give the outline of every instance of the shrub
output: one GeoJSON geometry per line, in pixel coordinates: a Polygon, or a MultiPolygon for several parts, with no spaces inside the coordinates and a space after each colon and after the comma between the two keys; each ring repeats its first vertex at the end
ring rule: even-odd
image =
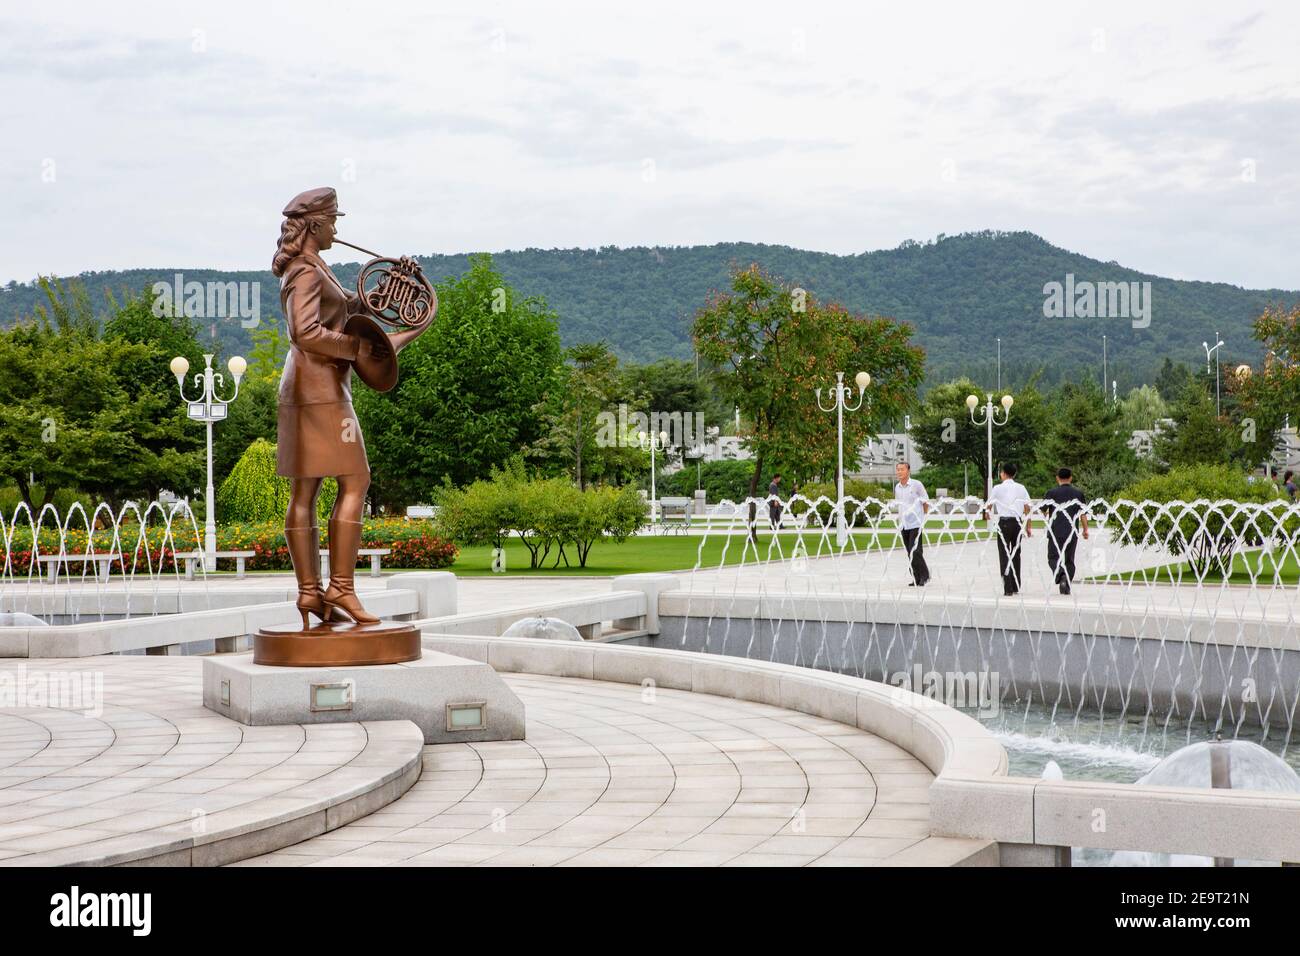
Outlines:
{"type": "Polygon", "coordinates": [[[1240,548],[1255,546],[1278,535],[1295,536],[1297,519],[1283,516],[1287,506],[1274,482],[1262,480],[1250,481],[1241,471],[1229,465],[1203,464],[1172,468],[1168,473],[1151,476],[1120,491],[1112,505],[1108,522],[1118,544],[1163,545],[1173,554],[1183,554],[1198,580],[1212,570],[1227,576],[1234,556],[1240,548]]]}
{"type": "MultiPolygon", "coordinates": [[[[877,521],[883,509],[882,501],[892,500],[892,488],[887,489],[881,485],[859,479],[846,479],[844,483],[846,520],[850,527],[859,527],[877,521]]],[[[835,482],[808,483],[799,488],[797,493],[815,504],[818,522],[822,528],[831,528],[837,489],[835,482]]],[[[806,514],[813,506],[801,500],[793,500],[790,505],[789,512],[797,517],[806,514]]]]}
{"type": "MultiPolygon", "coordinates": [[[[257,522],[283,520],[287,511],[290,492],[290,479],[279,476],[276,472],[276,445],[260,437],[250,444],[217,491],[217,514],[222,521],[257,522]]],[[[332,477],[323,482],[316,510],[322,523],[327,519],[337,495],[337,483],[332,477]]]]}
{"type": "Polygon", "coordinates": [[[461,545],[489,544],[500,549],[506,536],[515,535],[530,553],[530,568],[538,570],[555,551],[555,566],[569,563],[568,546],[572,546],[580,567],[585,567],[591,547],[601,538],[621,542],[634,533],[646,520],[645,505],[636,489],[595,486],[582,490],[565,478],[526,478],[518,470],[495,471],[491,480],[479,480],[461,488],[447,488],[440,492],[436,528],[440,535],[461,545]]]}

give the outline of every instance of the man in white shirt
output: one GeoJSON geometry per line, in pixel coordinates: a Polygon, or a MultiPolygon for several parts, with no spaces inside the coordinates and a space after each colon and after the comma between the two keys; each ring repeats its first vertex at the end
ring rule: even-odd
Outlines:
{"type": "Polygon", "coordinates": [[[928,495],[923,483],[910,477],[910,465],[900,461],[896,466],[897,483],[895,487],[895,499],[898,504],[898,518],[904,547],[908,556],[913,580],[911,586],[925,586],[931,575],[923,555],[923,525],[929,506],[928,495]]]}
{"type": "Polygon", "coordinates": [[[1032,523],[1027,517],[1031,511],[1030,498],[1026,488],[1014,479],[1017,473],[1017,465],[1005,462],[1001,467],[1002,482],[993,488],[985,515],[986,519],[991,516],[997,519],[999,565],[1006,597],[1018,593],[1021,580],[1021,534],[1022,528],[1026,537],[1032,536],[1032,523]]]}

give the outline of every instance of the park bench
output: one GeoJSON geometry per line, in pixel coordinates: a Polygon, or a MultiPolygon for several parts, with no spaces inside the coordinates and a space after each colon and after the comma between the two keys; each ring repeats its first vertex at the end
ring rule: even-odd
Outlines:
{"type": "MultiPolygon", "coordinates": [[[[47,566],[46,576],[51,584],[56,583],[59,573],[59,566],[65,563],[69,565],[78,564],[84,566],[89,563],[93,563],[96,567],[95,578],[106,582],[109,578],[111,563],[122,560],[121,554],[93,554],[89,555],[54,555],[42,556],[38,558],[40,564],[47,566]]],[[[68,571],[70,577],[72,572],[68,571]]]]}
{"type": "Polygon", "coordinates": [[[692,499],[687,497],[661,497],[659,501],[661,528],[675,532],[683,532],[689,529],[691,522],[692,499]]]}
{"type": "MultiPolygon", "coordinates": [[[[222,559],[236,559],[236,578],[241,579],[245,578],[246,568],[246,560],[254,556],[255,552],[251,550],[247,551],[215,551],[215,557],[222,559]]],[[[187,580],[193,580],[195,575],[196,567],[204,558],[204,554],[200,552],[189,552],[177,554],[177,558],[185,561],[185,576],[187,580]]]]}
{"type": "MultiPolygon", "coordinates": [[[[390,548],[363,548],[358,551],[358,557],[366,556],[370,558],[371,564],[371,577],[381,577],[381,558],[392,553],[390,548]]],[[[328,561],[329,552],[327,548],[320,549],[321,567],[320,573],[323,580],[329,577],[328,561]]]]}

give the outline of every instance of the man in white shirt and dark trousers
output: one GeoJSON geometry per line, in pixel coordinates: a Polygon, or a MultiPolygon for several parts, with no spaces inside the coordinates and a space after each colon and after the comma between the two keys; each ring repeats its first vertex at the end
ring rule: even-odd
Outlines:
{"type": "Polygon", "coordinates": [[[925,586],[931,575],[923,555],[923,525],[929,506],[928,495],[923,483],[910,477],[910,465],[904,462],[896,464],[897,483],[895,489],[895,499],[898,504],[898,518],[904,547],[909,557],[910,568],[913,581],[910,586],[925,586]]]}
{"type": "Polygon", "coordinates": [[[1004,588],[1004,596],[1011,596],[1019,592],[1021,579],[1021,534],[1022,528],[1026,537],[1032,536],[1031,522],[1026,518],[1030,513],[1030,498],[1026,488],[1014,479],[1018,469],[1013,463],[1004,463],[1001,467],[1002,482],[992,489],[986,515],[991,515],[997,519],[999,566],[1004,588]]]}

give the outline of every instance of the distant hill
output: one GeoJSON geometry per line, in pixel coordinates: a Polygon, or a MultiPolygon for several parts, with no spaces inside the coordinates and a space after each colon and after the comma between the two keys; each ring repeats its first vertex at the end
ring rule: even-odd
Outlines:
{"type": "MultiPolygon", "coordinates": [[[[1107,335],[1112,372],[1123,388],[1147,378],[1165,356],[1194,365],[1205,358],[1201,343],[1218,331],[1227,342],[1223,357],[1255,358],[1259,351],[1250,334],[1250,321],[1270,302],[1300,302],[1297,290],[1248,290],[1226,284],[1165,279],[1072,253],[1027,232],[984,232],[906,243],[895,249],[843,256],[778,246],[738,243],[686,247],[525,250],[496,253],[493,260],[512,285],[525,294],[542,296],[558,311],[564,344],[604,339],[624,358],[640,361],[692,355],[689,332],[692,315],[711,290],[727,288],[729,266],[754,262],[825,299],[838,301],[856,311],[887,315],[912,323],[927,352],[930,380],[965,372],[991,385],[996,336],[1002,339],[1004,381],[1013,383],[1040,368],[1048,381],[1101,368],[1102,334],[1107,335]],[[1044,318],[1044,284],[1065,281],[1068,273],[1078,282],[1151,282],[1152,308],[1151,326],[1139,330],[1122,318],[1044,318]]],[[[83,274],[79,276],[98,307],[109,290],[141,289],[157,281],[170,281],[176,270],[160,268],[83,274]]],[[[278,283],[269,273],[184,270],[186,280],[261,280],[263,313],[279,318],[278,283]]],[[[0,289],[0,325],[32,313],[42,294],[32,283],[0,289]]],[[[468,254],[419,257],[428,276],[437,279],[466,270],[468,254]]],[[[248,332],[235,320],[221,320],[212,330],[225,349],[248,349],[248,332]]],[[[335,269],[345,285],[355,281],[356,263],[335,269]]]]}

